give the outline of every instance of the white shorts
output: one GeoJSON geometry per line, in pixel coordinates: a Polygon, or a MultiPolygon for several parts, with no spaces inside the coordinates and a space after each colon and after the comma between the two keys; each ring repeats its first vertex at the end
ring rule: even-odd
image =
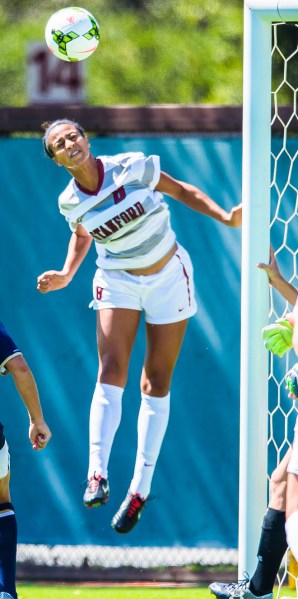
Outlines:
{"type": "Polygon", "coordinates": [[[165,324],[177,322],[187,319],[196,313],[197,307],[194,295],[193,268],[189,255],[184,248],[179,245],[176,252],[162,270],[153,275],[133,275],[123,270],[110,270],[98,268],[95,274],[93,282],[93,300],[90,305],[93,309],[98,310],[109,308],[120,308],[144,311],[146,322],[153,324],[165,324]]]}
{"type": "Polygon", "coordinates": [[[6,439],[4,445],[0,451],[0,479],[4,478],[8,474],[10,467],[10,458],[8,445],[6,439]]]}
{"type": "Polygon", "coordinates": [[[290,460],[287,468],[287,472],[292,473],[298,475],[298,416],[297,416],[295,425],[294,430],[294,438],[292,446],[292,452],[290,460]]]}

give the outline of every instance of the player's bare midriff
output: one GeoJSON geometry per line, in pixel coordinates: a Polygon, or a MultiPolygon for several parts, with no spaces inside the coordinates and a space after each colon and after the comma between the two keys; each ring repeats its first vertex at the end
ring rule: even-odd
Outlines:
{"type": "Polygon", "coordinates": [[[157,274],[170,260],[175,253],[177,249],[177,243],[175,243],[166,255],[158,261],[152,265],[148,267],[140,269],[135,269],[125,271],[133,275],[150,275],[157,274]]]}

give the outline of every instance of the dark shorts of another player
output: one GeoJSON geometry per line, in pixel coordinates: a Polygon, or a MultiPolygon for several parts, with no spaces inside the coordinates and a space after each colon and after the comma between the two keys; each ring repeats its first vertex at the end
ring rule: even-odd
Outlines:
{"type": "MultiPolygon", "coordinates": [[[[10,358],[17,354],[21,354],[19,349],[14,342],[8,333],[2,321],[0,321],[0,372],[4,370],[5,366],[3,366],[8,360],[10,358]]],[[[0,451],[3,447],[5,442],[4,430],[4,426],[0,421],[0,451]]]]}
{"type": "Polygon", "coordinates": [[[0,421],[0,451],[3,447],[5,442],[4,430],[4,427],[2,423],[0,421]]]}
{"type": "Polygon", "coordinates": [[[5,374],[4,370],[5,368],[5,364],[9,359],[15,355],[21,354],[21,352],[12,339],[8,333],[3,323],[0,320],[0,374],[5,374]]]}

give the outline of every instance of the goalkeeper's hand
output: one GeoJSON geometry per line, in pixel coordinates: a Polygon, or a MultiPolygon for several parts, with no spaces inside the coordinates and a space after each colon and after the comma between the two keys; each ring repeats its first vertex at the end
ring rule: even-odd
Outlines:
{"type": "Polygon", "coordinates": [[[264,341],[265,348],[267,349],[279,357],[283,357],[284,354],[292,348],[293,327],[286,318],[280,318],[273,324],[267,326],[262,329],[262,337],[264,341]]]}
{"type": "Polygon", "coordinates": [[[286,375],[285,379],[286,385],[287,390],[288,388],[289,393],[289,397],[294,399],[297,400],[298,398],[298,363],[296,363],[289,371],[286,375]]]}

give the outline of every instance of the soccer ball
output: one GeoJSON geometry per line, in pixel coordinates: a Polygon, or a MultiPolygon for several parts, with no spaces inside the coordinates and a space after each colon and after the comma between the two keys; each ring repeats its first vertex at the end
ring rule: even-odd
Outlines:
{"type": "Polygon", "coordinates": [[[54,55],[62,60],[70,62],[76,62],[88,58],[96,49],[100,40],[99,29],[99,24],[93,15],[85,9],[78,7],[68,7],[60,10],[53,14],[48,21],[45,30],[45,40],[50,50],[54,55]]]}

